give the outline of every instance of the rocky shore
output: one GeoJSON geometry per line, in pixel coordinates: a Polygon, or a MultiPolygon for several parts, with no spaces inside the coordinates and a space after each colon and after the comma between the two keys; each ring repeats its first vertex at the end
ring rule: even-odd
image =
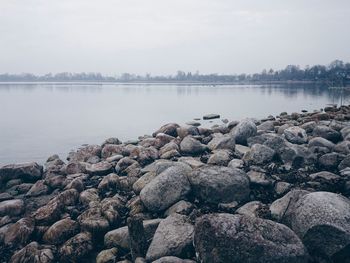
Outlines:
{"type": "Polygon", "coordinates": [[[330,106],[320,111],[287,114],[283,113],[260,120],[250,119],[228,122],[208,128],[198,127],[199,123],[183,126],[173,123],[164,125],[151,136],[143,136],[136,141],[122,142],[116,138],[109,138],[101,145],[89,145],[69,154],[65,161],[55,155],[48,158],[44,166],[34,163],[6,165],[0,168],[0,262],[24,263],[79,262],[95,262],[99,263],[124,262],[188,263],[193,262],[293,262],[297,263],[318,262],[350,262],[350,148],[350,106],[330,106]]]}

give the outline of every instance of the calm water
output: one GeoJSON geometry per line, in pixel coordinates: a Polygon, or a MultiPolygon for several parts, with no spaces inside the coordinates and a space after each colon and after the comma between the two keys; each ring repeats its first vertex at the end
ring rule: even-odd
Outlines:
{"type": "MultiPolygon", "coordinates": [[[[340,103],[340,92],[325,88],[301,85],[269,86],[228,85],[223,86],[151,84],[50,84],[1,84],[0,86],[0,164],[30,161],[44,162],[48,156],[57,153],[64,159],[70,150],[84,144],[102,143],[107,137],[117,137],[122,140],[135,139],[142,134],[150,134],[164,123],[175,122],[182,124],[209,113],[219,113],[222,117],[230,120],[237,120],[248,117],[262,118],[271,114],[276,115],[283,111],[289,112],[319,109],[330,103],[340,103]]],[[[207,121],[202,121],[203,125],[213,125],[207,121]]]]}

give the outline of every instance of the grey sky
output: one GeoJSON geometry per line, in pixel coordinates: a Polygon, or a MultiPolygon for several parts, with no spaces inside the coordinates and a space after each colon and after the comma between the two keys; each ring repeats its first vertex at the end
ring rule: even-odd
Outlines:
{"type": "Polygon", "coordinates": [[[119,74],[123,72],[162,74],[173,74],[177,70],[224,73],[259,72],[264,68],[282,68],[289,64],[298,64],[302,66],[309,64],[325,64],[335,59],[350,61],[350,0],[182,0],[36,0],[0,0],[0,72],[9,72],[14,73],[29,72],[39,74],[50,72],[70,71],[75,72],[101,72],[105,74],[119,74]]]}

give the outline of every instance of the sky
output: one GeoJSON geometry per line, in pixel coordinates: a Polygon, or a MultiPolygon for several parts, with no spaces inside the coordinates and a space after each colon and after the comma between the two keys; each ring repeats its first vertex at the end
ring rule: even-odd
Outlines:
{"type": "Polygon", "coordinates": [[[0,73],[20,73],[27,72],[37,74],[64,72],[99,72],[109,75],[118,75],[124,72],[159,75],[174,74],[178,70],[206,73],[228,74],[261,72],[265,68],[281,69],[290,64],[301,65],[327,64],[336,59],[350,62],[350,0],[177,0],[14,0],[0,0],[0,73]]]}

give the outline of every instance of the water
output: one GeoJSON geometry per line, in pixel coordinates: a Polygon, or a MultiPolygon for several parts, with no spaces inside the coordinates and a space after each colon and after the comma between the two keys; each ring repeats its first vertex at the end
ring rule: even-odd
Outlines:
{"type": "MultiPolygon", "coordinates": [[[[43,84],[32,83],[20,84],[0,83],[0,164],[31,161],[44,162],[48,156],[57,153],[64,159],[70,150],[84,144],[99,144],[109,137],[117,137],[122,140],[135,139],[141,135],[150,134],[162,125],[169,122],[176,122],[181,124],[210,113],[220,113],[222,118],[237,120],[248,117],[263,118],[271,114],[276,115],[283,111],[292,112],[299,112],[303,109],[310,110],[319,109],[330,103],[340,103],[340,97],[339,90],[330,90],[326,88],[304,85],[261,86],[257,85],[225,85],[221,86],[203,85],[145,84],[43,84]]],[[[202,121],[203,125],[209,126],[213,124],[207,121],[202,121]]],[[[221,123],[218,119],[215,123],[221,123]]]]}

